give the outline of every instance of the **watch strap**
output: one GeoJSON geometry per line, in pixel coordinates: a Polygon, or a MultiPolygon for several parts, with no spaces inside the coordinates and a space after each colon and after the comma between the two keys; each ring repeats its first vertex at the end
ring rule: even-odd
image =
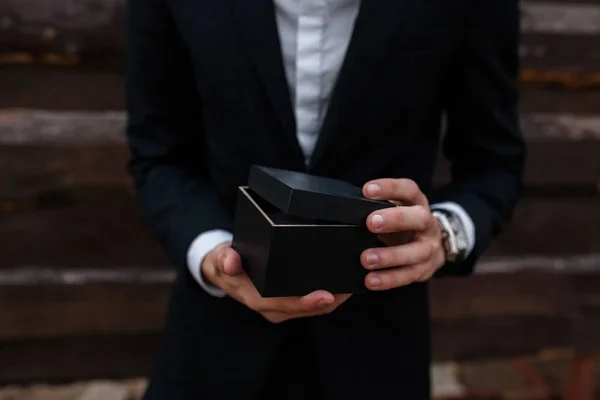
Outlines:
{"type": "Polygon", "coordinates": [[[465,229],[460,220],[457,216],[450,212],[445,210],[434,210],[432,213],[439,223],[442,231],[442,242],[446,255],[446,260],[450,262],[462,261],[466,256],[468,246],[468,242],[465,229]]]}

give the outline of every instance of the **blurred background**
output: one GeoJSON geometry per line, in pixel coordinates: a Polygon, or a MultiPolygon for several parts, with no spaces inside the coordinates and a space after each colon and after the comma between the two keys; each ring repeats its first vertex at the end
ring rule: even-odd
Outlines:
{"type": "MultiPolygon", "coordinates": [[[[0,0],[0,399],[133,400],[143,389],[161,334],[163,315],[173,274],[140,217],[125,168],[127,157],[123,132],[125,121],[122,69],[124,0],[0,0]]],[[[600,347],[600,0],[522,0],[521,99],[522,126],[529,146],[525,193],[512,222],[480,264],[476,277],[434,281],[431,290],[434,360],[434,392],[437,399],[591,400],[600,397],[595,387],[600,370],[596,368],[600,347]]],[[[447,168],[442,164],[436,179],[439,184],[447,179],[447,168]]]]}

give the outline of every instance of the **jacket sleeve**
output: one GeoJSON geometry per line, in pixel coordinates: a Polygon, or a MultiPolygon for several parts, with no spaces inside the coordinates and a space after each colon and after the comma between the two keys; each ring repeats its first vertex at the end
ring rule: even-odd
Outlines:
{"type": "Polygon", "coordinates": [[[206,231],[216,229],[231,230],[231,217],[220,203],[217,193],[210,180],[202,127],[202,103],[196,88],[192,66],[186,49],[164,0],[128,0],[126,16],[126,104],[128,115],[126,134],[131,153],[129,167],[143,212],[148,221],[151,230],[164,248],[171,262],[181,268],[186,268],[186,256],[189,246],[198,235],[206,231]]]}
{"type": "Polygon", "coordinates": [[[522,176],[525,157],[525,144],[519,127],[518,108],[518,67],[519,11],[517,0],[491,0],[483,2],[471,1],[470,15],[464,34],[461,51],[450,76],[445,98],[447,129],[443,144],[443,150],[451,166],[451,183],[432,197],[434,202],[452,201],[462,206],[473,220],[475,228],[475,246],[466,261],[447,265],[440,269],[440,275],[464,275],[472,273],[476,262],[510,218],[520,195],[522,187],[522,176]]]}

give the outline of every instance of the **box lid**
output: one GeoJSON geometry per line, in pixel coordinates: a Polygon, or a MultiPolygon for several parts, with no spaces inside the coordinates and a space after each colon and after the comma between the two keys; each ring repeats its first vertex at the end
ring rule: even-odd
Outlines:
{"type": "Polygon", "coordinates": [[[286,214],[291,216],[323,221],[358,225],[364,224],[367,217],[373,211],[394,206],[392,203],[364,198],[362,189],[345,181],[297,172],[261,166],[252,166],[248,184],[249,188],[262,198],[286,214]]]}

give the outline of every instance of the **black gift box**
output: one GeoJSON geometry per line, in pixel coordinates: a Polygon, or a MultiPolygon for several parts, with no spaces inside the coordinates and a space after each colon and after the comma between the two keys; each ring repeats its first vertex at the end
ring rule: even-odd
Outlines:
{"type": "Polygon", "coordinates": [[[248,187],[239,187],[235,220],[233,246],[242,258],[243,267],[262,297],[302,296],[320,288],[335,294],[365,292],[364,280],[367,272],[360,262],[360,255],[367,248],[383,246],[381,242],[365,226],[366,217],[375,210],[394,206],[388,202],[370,200],[363,197],[361,188],[343,181],[272,168],[254,166],[251,170],[248,187]]]}

